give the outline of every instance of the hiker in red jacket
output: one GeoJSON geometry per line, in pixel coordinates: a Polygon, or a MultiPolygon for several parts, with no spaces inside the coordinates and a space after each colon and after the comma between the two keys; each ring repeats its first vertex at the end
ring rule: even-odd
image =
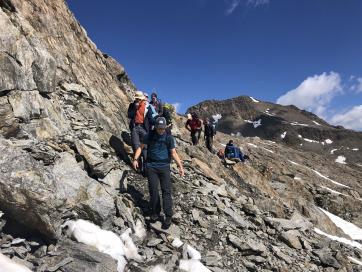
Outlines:
{"type": "Polygon", "coordinates": [[[191,132],[191,137],[193,145],[197,145],[199,141],[201,134],[202,127],[202,123],[197,114],[195,113],[191,113],[192,119],[187,120],[186,125],[185,123],[185,128],[191,132]]]}

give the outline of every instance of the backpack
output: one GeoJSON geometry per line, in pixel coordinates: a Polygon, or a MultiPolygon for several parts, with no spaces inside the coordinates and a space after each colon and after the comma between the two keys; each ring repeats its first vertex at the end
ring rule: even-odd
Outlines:
{"type": "Polygon", "coordinates": [[[138,108],[136,105],[136,111],[134,119],[134,122],[139,124],[143,124],[144,122],[145,116],[147,105],[145,101],[143,101],[139,102],[138,108]]]}
{"type": "Polygon", "coordinates": [[[217,135],[216,134],[217,122],[213,122],[212,124],[213,132],[213,136],[217,135]]]}
{"type": "Polygon", "coordinates": [[[162,115],[166,120],[167,125],[171,124],[172,122],[172,114],[170,110],[169,111],[169,106],[168,108],[166,104],[164,107],[163,105],[163,115],[162,115]]]}
{"type": "Polygon", "coordinates": [[[147,103],[146,108],[146,114],[145,116],[147,119],[150,127],[151,126],[155,124],[155,121],[158,116],[158,114],[153,105],[149,103],[147,103]]]}
{"type": "MultiPolygon", "coordinates": [[[[165,134],[165,139],[162,140],[162,143],[163,147],[167,149],[168,153],[168,158],[164,160],[159,160],[155,158],[151,158],[153,154],[150,152],[148,152],[147,157],[147,162],[161,162],[170,163],[171,161],[171,156],[170,151],[172,144],[173,138],[171,135],[167,134],[165,134]]],[[[152,150],[151,149],[150,147],[155,143],[156,143],[157,132],[154,130],[153,130],[149,133],[149,137],[148,146],[147,144],[148,151],[152,150]]]]}
{"type": "Polygon", "coordinates": [[[197,119],[193,119],[189,120],[189,124],[192,131],[194,131],[201,127],[202,124],[200,119],[196,118],[197,119]]]}

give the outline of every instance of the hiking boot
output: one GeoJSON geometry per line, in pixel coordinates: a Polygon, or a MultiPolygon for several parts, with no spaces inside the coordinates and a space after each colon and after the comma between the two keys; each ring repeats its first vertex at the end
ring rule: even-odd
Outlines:
{"type": "Polygon", "coordinates": [[[172,217],[166,217],[162,225],[162,229],[166,229],[165,230],[169,228],[171,226],[172,222],[172,217]]]}

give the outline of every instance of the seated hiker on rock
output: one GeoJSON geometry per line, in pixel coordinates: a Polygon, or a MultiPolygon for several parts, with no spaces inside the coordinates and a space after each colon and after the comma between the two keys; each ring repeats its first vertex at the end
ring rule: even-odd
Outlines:
{"type": "Polygon", "coordinates": [[[240,148],[234,145],[233,140],[230,140],[226,146],[225,149],[224,154],[226,159],[227,159],[238,162],[245,162],[245,160],[249,158],[247,155],[244,155],[240,148]]]}
{"type": "Polygon", "coordinates": [[[212,153],[214,152],[213,149],[213,137],[215,136],[216,132],[214,128],[213,124],[211,124],[208,118],[205,118],[204,125],[204,138],[206,145],[207,149],[212,153]]]}
{"type": "Polygon", "coordinates": [[[172,186],[170,178],[171,173],[170,166],[171,160],[174,159],[178,167],[180,176],[184,176],[184,170],[182,164],[175,147],[175,140],[172,135],[166,133],[167,124],[164,117],[157,117],[155,125],[155,130],[152,131],[145,136],[140,147],[136,151],[134,158],[133,165],[136,170],[139,167],[138,160],[141,154],[142,148],[143,150],[146,146],[148,151],[146,172],[147,170],[148,183],[150,196],[151,222],[155,222],[160,216],[161,208],[159,192],[158,188],[160,183],[162,194],[163,210],[166,217],[162,226],[164,229],[168,229],[171,224],[173,212],[172,211],[172,186]]]}
{"type": "Polygon", "coordinates": [[[199,141],[201,133],[202,127],[202,123],[197,114],[195,113],[191,113],[192,119],[188,119],[185,125],[185,128],[191,132],[191,137],[193,145],[197,145],[199,141]]]}

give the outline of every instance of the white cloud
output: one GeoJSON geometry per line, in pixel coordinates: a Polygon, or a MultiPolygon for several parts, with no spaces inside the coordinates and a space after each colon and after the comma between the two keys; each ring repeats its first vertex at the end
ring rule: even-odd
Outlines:
{"type": "Polygon", "coordinates": [[[228,3],[228,8],[226,9],[225,14],[228,15],[232,14],[236,8],[240,5],[241,0],[232,0],[230,1],[226,1],[227,5],[228,3]]]}
{"type": "Polygon", "coordinates": [[[324,117],[327,107],[331,100],[338,94],[342,93],[341,78],[339,74],[334,72],[330,72],[329,74],[325,72],[319,75],[315,75],[306,79],[296,88],[288,92],[277,99],[277,104],[288,105],[294,105],[298,107],[315,113],[320,116],[324,117]]]}
{"type": "Polygon", "coordinates": [[[358,77],[360,78],[357,78],[355,84],[352,85],[350,89],[355,92],[358,93],[362,93],[362,77],[358,77]]]}
{"type": "Polygon", "coordinates": [[[251,6],[256,7],[264,5],[269,4],[269,0],[248,0],[247,3],[248,6],[251,6]]]}
{"type": "Polygon", "coordinates": [[[330,118],[330,122],[333,124],[337,125],[341,125],[347,128],[357,130],[362,130],[362,105],[358,105],[343,113],[340,113],[336,114],[330,118]]]}
{"type": "Polygon", "coordinates": [[[232,14],[241,4],[243,4],[248,7],[252,7],[254,8],[265,5],[269,4],[270,0],[224,0],[227,5],[227,9],[226,9],[225,13],[227,16],[232,14]]]}
{"type": "Polygon", "coordinates": [[[175,103],[172,104],[172,106],[176,109],[174,110],[178,113],[181,107],[181,103],[177,102],[175,103]]]}

